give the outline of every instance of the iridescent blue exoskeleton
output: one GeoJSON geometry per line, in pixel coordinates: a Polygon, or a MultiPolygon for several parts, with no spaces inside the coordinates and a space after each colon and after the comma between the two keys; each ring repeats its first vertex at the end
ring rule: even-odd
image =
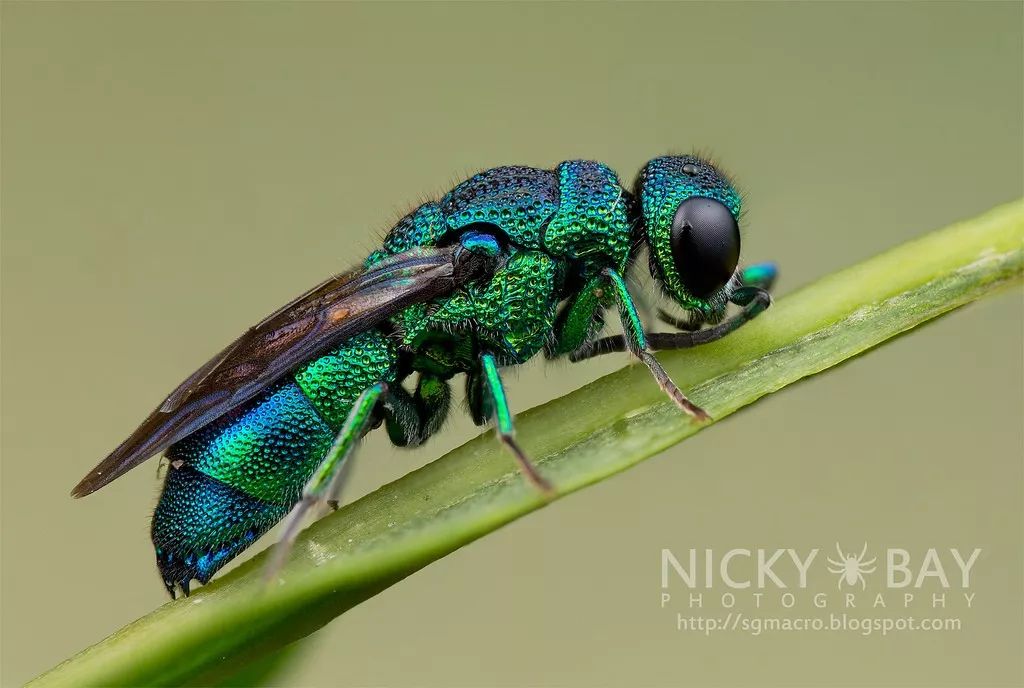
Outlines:
{"type": "Polygon", "coordinates": [[[153,455],[166,451],[170,466],[151,527],[159,571],[169,592],[188,592],[191,579],[203,582],[281,519],[290,516],[271,571],[281,563],[306,513],[320,503],[336,504],[347,460],[366,431],[383,424],[395,445],[418,446],[441,427],[450,406],[450,380],[464,373],[468,406],[477,424],[495,421],[497,435],[534,485],[547,494],[556,489],[539,473],[515,440],[513,422],[500,377],[500,368],[521,364],[538,353],[577,360],[612,351],[628,351],[646,365],[659,385],[684,412],[701,421],[708,417],[675,386],[652,351],[694,346],[720,338],[768,308],[775,268],[767,263],[739,269],[741,200],[731,181],[708,160],[689,155],[659,157],[646,164],[630,192],[611,169],[595,161],[566,161],[552,170],[503,166],[475,175],[436,202],[424,203],[398,222],[360,268],[328,280],[258,323],[188,378],[120,445],[73,489],[75,497],[91,493],[153,455]],[[675,332],[647,333],[627,287],[626,276],[642,248],[647,249],[651,273],[682,314],[659,313],[675,332]],[[600,338],[607,310],[617,310],[624,334],[600,338]],[[730,302],[742,310],[726,319],[730,302]],[[415,373],[415,384],[407,388],[403,382],[415,373]]]}

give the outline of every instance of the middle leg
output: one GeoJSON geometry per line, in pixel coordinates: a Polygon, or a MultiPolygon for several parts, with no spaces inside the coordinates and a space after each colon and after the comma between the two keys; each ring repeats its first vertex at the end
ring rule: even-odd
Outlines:
{"type": "Polygon", "coordinates": [[[474,422],[481,425],[494,418],[496,435],[501,443],[510,451],[528,480],[544,494],[553,493],[553,486],[538,471],[516,440],[513,417],[510,411],[496,361],[492,354],[486,352],[480,356],[480,370],[467,376],[467,399],[474,422]]]}
{"type": "Polygon", "coordinates": [[[411,395],[400,385],[393,386],[382,405],[385,424],[390,440],[397,446],[418,446],[440,429],[447,416],[450,405],[450,389],[447,381],[439,377],[425,373],[420,373],[415,393],[411,395]]]}

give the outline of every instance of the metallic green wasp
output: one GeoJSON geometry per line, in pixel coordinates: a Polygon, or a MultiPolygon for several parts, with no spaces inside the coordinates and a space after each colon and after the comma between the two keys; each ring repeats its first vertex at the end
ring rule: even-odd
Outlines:
{"type": "Polygon", "coordinates": [[[516,442],[513,419],[501,381],[500,368],[521,364],[538,353],[577,360],[612,351],[629,351],[646,365],[659,385],[684,412],[701,421],[708,416],[679,390],[653,355],[653,351],[694,346],[720,338],[768,308],[775,269],[768,263],[739,270],[741,198],[728,178],[711,163],[696,156],[664,156],[647,162],[630,192],[611,169],[595,161],[566,161],[551,170],[503,166],[470,177],[437,202],[424,203],[398,222],[360,268],[328,280],[258,323],[189,377],[132,434],[78,484],[72,495],[87,495],[165,449],[170,465],[151,527],[158,567],[168,592],[188,593],[191,580],[203,582],[280,520],[289,517],[276,559],[283,558],[307,512],[322,503],[336,504],[346,464],[364,433],[383,424],[395,445],[418,446],[440,428],[450,408],[450,379],[464,373],[469,408],[478,425],[494,420],[497,435],[532,483],[545,492],[553,489],[516,442]],[[624,278],[642,247],[648,251],[651,274],[686,316],[659,315],[675,332],[647,333],[624,278]],[[624,334],[600,338],[607,310],[615,308],[624,334]],[[742,310],[726,319],[730,302],[742,310]],[[416,373],[412,391],[403,382],[416,373]]]}

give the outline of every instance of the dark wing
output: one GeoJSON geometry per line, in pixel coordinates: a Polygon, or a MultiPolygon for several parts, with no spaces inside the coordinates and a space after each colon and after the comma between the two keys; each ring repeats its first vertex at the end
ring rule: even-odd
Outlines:
{"type": "Polygon", "coordinates": [[[76,497],[87,495],[263,391],[293,368],[346,339],[375,326],[411,304],[422,303],[450,293],[469,280],[493,268],[489,258],[455,247],[418,249],[395,256],[368,270],[351,272],[331,278],[265,318],[192,374],[120,445],[75,487],[71,494],[76,497]]]}

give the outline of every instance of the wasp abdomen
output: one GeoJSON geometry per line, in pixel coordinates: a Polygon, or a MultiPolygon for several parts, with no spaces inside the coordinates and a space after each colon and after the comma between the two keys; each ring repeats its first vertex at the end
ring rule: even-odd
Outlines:
{"type": "Polygon", "coordinates": [[[168,472],[163,491],[153,517],[152,532],[158,568],[165,585],[173,598],[176,584],[187,594],[190,580],[196,579],[205,584],[217,570],[249,546],[288,513],[289,506],[258,500],[239,490],[207,476],[188,465],[168,472]]]}
{"type": "Polygon", "coordinates": [[[363,390],[379,381],[393,382],[398,354],[393,344],[379,331],[374,330],[358,335],[302,367],[253,400],[172,446],[167,453],[171,465],[151,528],[160,570],[169,589],[176,583],[185,586],[192,577],[204,582],[219,568],[280,520],[299,498],[303,487],[327,452],[355,400],[363,390]]]}

